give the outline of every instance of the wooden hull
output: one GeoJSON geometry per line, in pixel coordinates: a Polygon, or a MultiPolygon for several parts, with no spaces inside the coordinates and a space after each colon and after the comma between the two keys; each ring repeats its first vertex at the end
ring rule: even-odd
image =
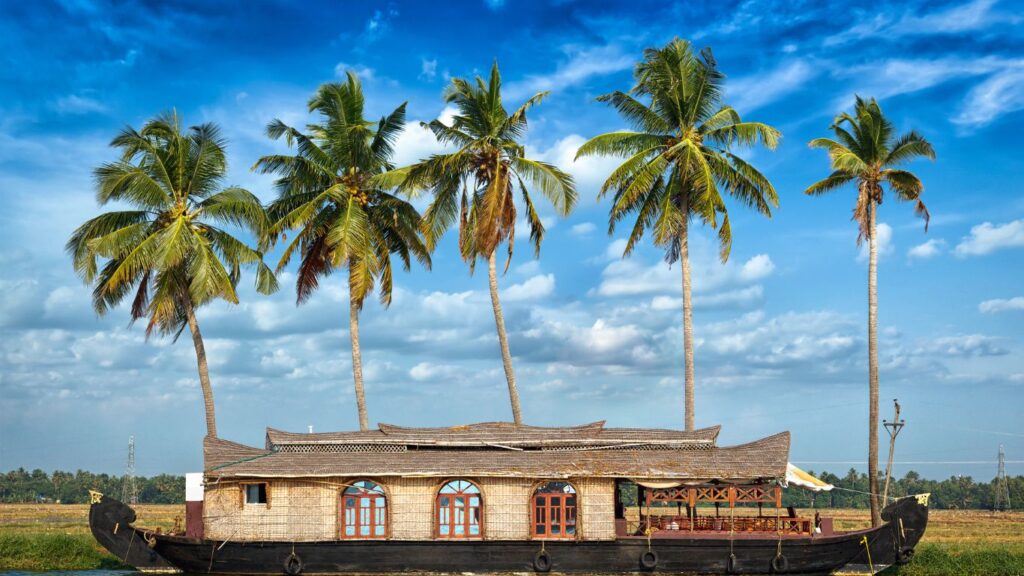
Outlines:
{"type": "Polygon", "coordinates": [[[93,492],[89,515],[89,523],[92,534],[101,545],[124,563],[144,572],[171,572],[177,570],[174,566],[161,557],[148,545],[144,532],[132,526],[136,518],[135,512],[128,506],[114,499],[93,492]]]}
{"type": "Polygon", "coordinates": [[[155,534],[154,553],[175,567],[190,573],[237,574],[287,574],[289,562],[293,573],[318,574],[401,572],[406,571],[468,572],[513,572],[538,570],[535,557],[544,549],[553,572],[575,572],[604,573],[653,571],[696,574],[766,574],[782,572],[796,574],[827,574],[849,564],[868,564],[865,537],[875,569],[909,559],[927,524],[927,509],[909,497],[887,507],[887,523],[874,529],[828,536],[786,537],[780,542],[783,561],[775,560],[780,550],[779,539],[772,536],[714,537],[632,538],[622,538],[612,541],[541,542],[537,541],[340,541],[318,542],[225,542],[155,534]],[[648,549],[656,553],[656,566],[644,566],[641,557],[648,549]]]}

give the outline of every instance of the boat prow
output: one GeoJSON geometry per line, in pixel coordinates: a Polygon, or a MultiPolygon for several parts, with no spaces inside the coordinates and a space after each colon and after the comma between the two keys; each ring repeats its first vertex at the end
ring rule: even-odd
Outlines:
{"type": "Polygon", "coordinates": [[[170,573],[179,571],[156,552],[145,538],[134,529],[133,524],[136,519],[135,511],[128,505],[95,491],[90,491],[89,525],[94,538],[121,562],[135,568],[141,572],[170,573]]]}

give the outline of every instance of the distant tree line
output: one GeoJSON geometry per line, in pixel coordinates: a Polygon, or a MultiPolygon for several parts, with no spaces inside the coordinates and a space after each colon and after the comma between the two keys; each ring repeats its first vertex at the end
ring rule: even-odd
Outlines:
{"type": "MultiPolygon", "coordinates": [[[[124,477],[93,473],[80,470],[74,473],[57,471],[50,474],[38,469],[29,472],[21,468],[3,474],[0,478],[0,503],[48,502],[75,503],[88,503],[88,490],[95,490],[116,498],[121,498],[124,477]]],[[[936,509],[992,509],[995,497],[995,482],[976,482],[971,476],[955,476],[940,481],[923,479],[917,472],[910,471],[903,477],[890,482],[890,495],[896,497],[925,493],[931,493],[929,506],[936,509]]],[[[851,468],[842,478],[827,471],[815,476],[837,487],[832,491],[815,493],[798,489],[784,490],[784,505],[808,508],[869,508],[868,476],[851,468]]],[[[136,477],[139,502],[149,504],[180,503],[184,501],[184,476],[161,474],[150,478],[136,477]]],[[[1010,500],[1013,510],[1024,510],[1024,476],[1008,477],[1010,500]]],[[[636,490],[623,488],[621,496],[627,506],[636,504],[636,490]]]]}
{"type": "MultiPolygon", "coordinates": [[[[898,497],[915,494],[930,493],[929,506],[935,509],[992,509],[995,499],[996,482],[975,481],[971,476],[953,476],[944,480],[923,479],[916,471],[909,471],[902,478],[890,480],[889,497],[898,497]]],[[[827,471],[815,476],[839,488],[828,492],[815,493],[804,490],[786,490],[784,500],[787,506],[810,507],[813,499],[814,506],[820,508],[867,508],[869,504],[868,495],[863,493],[868,491],[868,476],[851,468],[842,478],[827,471]]],[[[1012,510],[1024,510],[1024,476],[1007,477],[1012,510]]],[[[884,476],[880,475],[878,485],[884,484],[884,476]]]]}
{"type": "MultiPolygon", "coordinates": [[[[39,469],[30,471],[20,468],[0,475],[0,502],[7,503],[50,502],[71,503],[89,503],[88,490],[95,490],[115,498],[121,499],[124,477],[105,474],[97,474],[80,470],[76,472],[55,471],[51,475],[39,469]]],[[[163,504],[184,502],[185,476],[162,474],[148,478],[136,476],[135,480],[139,503],[163,504]]]]}
{"type": "MultiPolygon", "coordinates": [[[[893,478],[890,483],[889,497],[898,497],[930,492],[929,506],[934,509],[976,509],[989,510],[993,508],[996,484],[994,480],[990,482],[976,482],[971,476],[955,476],[940,481],[923,479],[916,471],[910,471],[902,478],[893,478]]],[[[796,488],[785,490],[783,494],[783,505],[801,508],[870,508],[867,474],[858,472],[852,468],[842,477],[828,472],[810,473],[835,486],[832,491],[816,493],[796,488]]],[[[1024,510],[1024,476],[1007,477],[1012,510],[1024,510]]],[[[620,496],[626,506],[635,506],[637,494],[633,485],[623,485],[620,496]]],[[[880,477],[879,484],[884,484],[884,477],[880,477]]]]}

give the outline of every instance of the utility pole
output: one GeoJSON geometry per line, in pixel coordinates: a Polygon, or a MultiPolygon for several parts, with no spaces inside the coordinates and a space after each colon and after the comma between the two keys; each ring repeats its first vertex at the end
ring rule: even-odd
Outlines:
{"type": "Polygon", "coordinates": [[[994,511],[1007,511],[1011,510],[1008,481],[1006,476],[1005,467],[1005,454],[1003,445],[1000,444],[998,458],[998,471],[995,483],[994,511]]]}
{"type": "Polygon", "coordinates": [[[129,439],[127,464],[122,486],[121,501],[125,503],[138,504],[138,494],[135,477],[135,444],[134,437],[132,434],[129,439]]]}
{"type": "Polygon", "coordinates": [[[894,404],[895,414],[892,422],[883,420],[883,424],[890,436],[890,442],[882,502],[883,507],[888,503],[887,498],[892,470],[895,444],[896,438],[905,424],[905,420],[900,419],[900,413],[901,407],[897,399],[894,399],[894,404]]]}

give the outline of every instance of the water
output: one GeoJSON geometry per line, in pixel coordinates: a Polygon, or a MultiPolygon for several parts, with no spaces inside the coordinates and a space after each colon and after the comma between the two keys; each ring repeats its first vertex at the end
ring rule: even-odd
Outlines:
{"type": "Polygon", "coordinates": [[[76,571],[44,571],[40,572],[20,571],[0,571],[0,576],[102,576],[142,576],[141,573],[128,570],[80,570],[76,571]]]}

